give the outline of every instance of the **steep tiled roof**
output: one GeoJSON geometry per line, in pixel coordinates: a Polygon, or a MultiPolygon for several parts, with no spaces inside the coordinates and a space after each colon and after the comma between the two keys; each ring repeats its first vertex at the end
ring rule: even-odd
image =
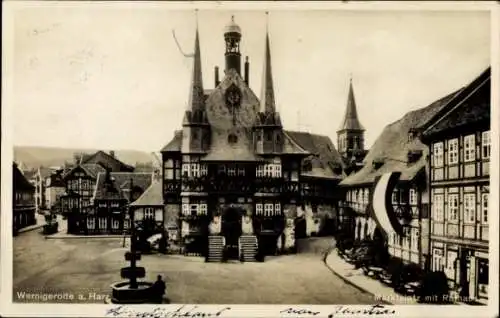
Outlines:
{"type": "Polygon", "coordinates": [[[130,205],[132,206],[163,206],[163,200],[162,185],[161,181],[154,181],[139,198],[130,205]]]}
{"type": "Polygon", "coordinates": [[[63,179],[63,169],[59,170],[50,175],[50,182],[48,186],[51,187],[65,187],[65,183],[63,179]]]}
{"type": "Polygon", "coordinates": [[[96,184],[96,189],[94,197],[94,200],[106,200],[121,199],[128,200],[128,193],[130,193],[130,182],[132,178],[133,189],[136,189],[140,196],[150,185],[152,181],[152,173],[119,172],[111,172],[108,177],[107,173],[99,173],[96,184]]]}
{"type": "Polygon", "coordinates": [[[106,172],[106,169],[101,166],[102,165],[91,163],[85,163],[87,164],[82,164],[81,166],[88,174],[94,178],[97,178],[98,173],[102,173],[106,172]]]}
{"type": "Polygon", "coordinates": [[[161,152],[174,152],[181,151],[182,137],[182,130],[177,130],[174,132],[174,136],[170,142],[161,149],[161,152]]]}
{"type": "Polygon", "coordinates": [[[371,148],[364,160],[364,167],[356,173],[350,175],[341,182],[340,185],[352,185],[372,183],[375,177],[388,172],[397,171],[402,172],[400,180],[412,180],[421,169],[425,167],[425,162],[428,151],[426,146],[422,143],[418,137],[411,140],[409,138],[410,131],[417,129],[424,124],[445,106],[447,102],[453,98],[458,92],[455,92],[442,98],[428,106],[408,113],[401,119],[385,127],[383,131],[371,148]],[[422,154],[416,162],[408,163],[408,150],[422,151],[422,154]],[[382,163],[381,167],[376,168],[373,163],[378,161],[382,163]]]}
{"type": "Polygon", "coordinates": [[[301,175],[314,177],[333,178],[342,178],[343,174],[342,169],[344,165],[340,155],[329,137],[321,135],[306,133],[308,132],[286,131],[286,134],[290,136],[298,145],[313,155],[304,161],[310,161],[311,165],[311,171],[304,171],[301,175]],[[340,171],[337,171],[336,166],[341,167],[340,171]]]}
{"type": "Polygon", "coordinates": [[[22,190],[26,191],[27,190],[31,191],[32,190],[34,191],[35,187],[30,183],[18,168],[16,164],[14,162],[13,165],[13,187],[14,191],[18,190],[22,190]]]}
{"type": "Polygon", "coordinates": [[[99,164],[104,167],[114,172],[130,172],[134,171],[134,167],[131,166],[124,163],[113,156],[102,151],[97,151],[96,153],[90,156],[84,160],[82,160],[82,164],[99,164]]]}
{"type": "Polygon", "coordinates": [[[488,125],[490,121],[491,103],[491,69],[489,68],[463,89],[453,100],[449,102],[445,109],[438,114],[425,126],[424,137],[428,137],[452,129],[459,129],[470,124],[483,122],[488,125]]]}

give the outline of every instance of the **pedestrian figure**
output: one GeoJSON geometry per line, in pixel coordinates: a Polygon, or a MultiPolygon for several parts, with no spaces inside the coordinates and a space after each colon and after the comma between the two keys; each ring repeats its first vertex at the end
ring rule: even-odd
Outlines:
{"type": "Polygon", "coordinates": [[[164,281],[162,280],[162,276],[158,274],[157,279],[152,286],[153,296],[154,298],[156,303],[162,303],[163,297],[165,293],[166,289],[166,285],[164,281]]]}

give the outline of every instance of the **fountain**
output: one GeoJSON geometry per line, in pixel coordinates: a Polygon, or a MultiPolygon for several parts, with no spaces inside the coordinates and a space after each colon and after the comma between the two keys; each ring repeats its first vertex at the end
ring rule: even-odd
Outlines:
{"type": "Polygon", "coordinates": [[[141,259],[141,254],[136,250],[137,238],[134,221],[134,210],[130,207],[130,203],[137,199],[137,198],[132,191],[133,187],[132,178],[130,184],[130,197],[128,209],[130,224],[130,251],[125,253],[125,260],[130,262],[130,266],[121,268],[121,277],[128,280],[114,283],[111,285],[112,291],[111,303],[118,304],[137,304],[154,303],[158,302],[155,292],[153,289],[153,283],[145,281],[138,281],[139,278],[145,278],[145,268],[137,266],[136,262],[141,259]]]}

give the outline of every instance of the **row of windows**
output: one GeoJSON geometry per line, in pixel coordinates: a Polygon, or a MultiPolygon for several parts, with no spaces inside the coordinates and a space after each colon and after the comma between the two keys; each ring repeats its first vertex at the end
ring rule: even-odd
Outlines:
{"type": "Polygon", "coordinates": [[[281,164],[264,164],[266,165],[261,165],[257,166],[256,172],[256,176],[259,177],[273,177],[278,178],[282,176],[281,164]]]}
{"type": "MultiPolygon", "coordinates": [[[[476,158],[476,147],[475,134],[464,136],[464,155],[463,162],[473,162],[476,158]]],[[[457,164],[459,161],[459,155],[458,138],[448,140],[447,145],[447,154],[448,164],[457,164]]],[[[434,167],[442,167],[444,164],[444,142],[433,143],[433,148],[432,159],[434,167]]],[[[482,133],[481,140],[481,159],[489,159],[491,154],[491,144],[490,131],[486,131],[482,133]]]]}
{"type": "Polygon", "coordinates": [[[279,203],[274,203],[276,204],[271,203],[267,203],[261,204],[263,203],[257,203],[256,206],[256,210],[255,210],[257,215],[271,216],[276,215],[280,215],[281,213],[281,204],[279,203]]]}
{"type": "MultiPolygon", "coordinates": [[[[95,229],[96,223],[96,222],[95,218],[87,218],[87,228],[90,229],[95,229]]],[[[98,218],[98,228],[107,228],[107,218],[98,218]]],[[[116,219],[112,219],[111,224],[111,228],[114,229],[119,229],[120,227],[120,221],[116,219]]]]}
{"type": "Polygon", "coordinates": [[[33,202],[30,202],[34,200],[34,196],[32,193],[22,192],[16,192],[15,195],[15,199],[17,203],[22,202],[20,201],[28,202],[32,203],[33,202]]]}
{"type": "MultiPolygon", "coordinates": [[[[404,203],[408,202],[412,205],[417,205],[417,192],[415,189],[411,189],[408,191],[399,190],[395,189],[392,195],[392,204],[404,203]]],[[[364,204],[369,204],[369,189],[359,189],[357,190],[347,191],[347,201],[352,202],[364,204]]]]}
{"type": "MultiPolygon", "coordinates": [[[[432,211],[432,219],[435,221],[444,221],[445,219],[450,222],[458,222],[459,218],[459,194],[448,194],[447,201],[445,205],[443,194],[436,194],[433,196],[432,211]]],[[[463,223],[474,223],[476,220],[476,193],[466,193],[463,197],[464,208],[463,211],[463,223]]],[[[489,193],[481,193],[481,223],[488,223],[488,201],[489,193]]]]}
{"type": "Polygon", "coordinates": [[[394,245],[399,245],[403,247],[404,248],[413,250],[417,251],[418,249],[418,245],[420,234],[419,229],[417,228],[409,228],[405,229],[405,234],[404,236],[400,236],[395,233],[391,233],[390,237],[390,242],[394,245]]]}
{"type": "Polygon", "coordinates": [[[67,188],[70,190],[91,190],[93,189],[93,185],[91,181],[87,179],[72,179],[74,180],[69,180],[67,183],[67,188]]]}
{"type": "Polygon", "coordinates": [[[182,214],[185,215],[206,215],[207,213],[207,204],[205,203],[199,203],[195,204],[183,203],[182,206],[182,214]]]}
{"type": "Polygon", "coordinates": [[[352,190],[347,192],[347,201],[350,202],[354,202],[358,203],[367,204],[369,203],[369,189],[355,189],[357,190],[352,190]]]}
{"type": "MultiPolygon", "coordinates": [[[[208,175],[208,168],[206,164],[194,163],[183,163],[182,166],[182,177],[197,177],[204,176],[208,175]]],[[[281,164],[267,164],[257,166],[256,173],[256,177],[281,177],[282,175],[281,164]]],[[[218,174],[225,174],[229,176],[245,176],[245,170],[243,167],[239,167],[232,165],[228,166],[222,165],[218,168],[218,174]]],[[[169,168],[165,168],[165,180],[174,180],[174,172],[175,174],[175,179],[180,179],[179,171],[177,169],[169,168]]],[[[298,173],[292,174],[290,178],[298,180],[298,173]]]]}
{"type": "Polygon", "coordinates": [[[394,190],[392,196],[392,203],[395,204],[404,203],[409,202],[410,205],[416,205],[417,203],[417,191],[414,189],[410,189],[408,192],[400,190],[394,190]],[[408,198],[407,196],[408,193],[408,198]]]}
{"type": "Polygon", "coordinates": [[[208,173],[208,168],[206,164],[194,163],[186,163],[182,164],[182,176],[185,177],[195,177],[206,176],[208,173]]]}

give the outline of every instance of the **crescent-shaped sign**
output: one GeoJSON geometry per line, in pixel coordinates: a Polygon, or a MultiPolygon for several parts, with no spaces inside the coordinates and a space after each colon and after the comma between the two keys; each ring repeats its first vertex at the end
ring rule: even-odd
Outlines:
{"type": "Polygon", "coordinates": [[[394,232],[401,236],[404,236],[403,226],[399,221],[394,210],[392,203],[392,194],[401,174],[400,172],[390,172],[376,178],[373,189],[371,193],[371,198],[372,216],[380,229],[384,232],[387,237],[390,232],[394,232]]]}

